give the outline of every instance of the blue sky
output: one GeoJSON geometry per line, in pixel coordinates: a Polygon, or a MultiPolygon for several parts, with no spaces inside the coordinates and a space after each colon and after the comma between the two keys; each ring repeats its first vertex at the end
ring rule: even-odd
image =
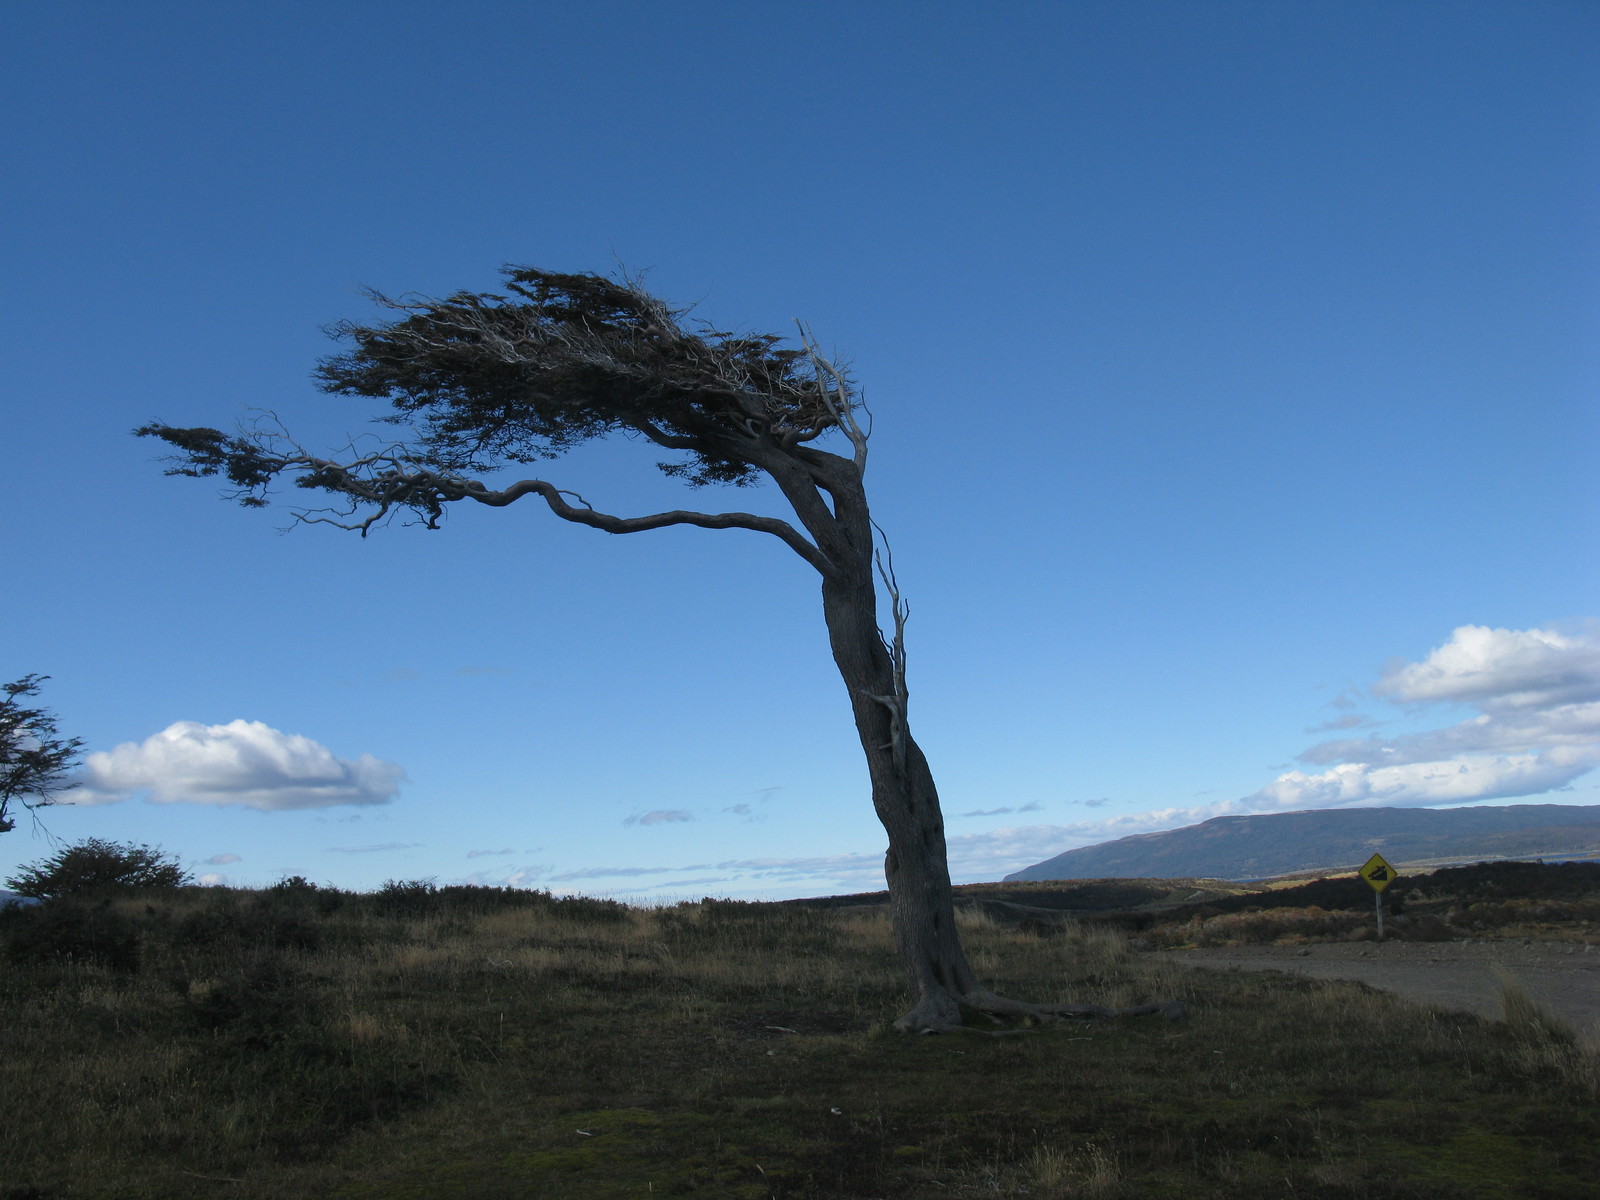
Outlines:
{"type": "MultiPolygon", "coordinates": [[[[372,315],[360,292],[492,290],[506,261],[562,270],[647,270],[649,287],[722,326],[786,332],[798,316],[853,367],[876,418],[868,485],[909,602],[911,722],[941,785],[957,881],[992,879],[1071,847],[1229,812],[1379,803],[1600,802],[1596,436],[1600,10],[1588,3],[401,3],[21,3],[0,16],[5,123],[3,545],[12,574],[0,597],[0,674],[50,674],[41,699],[90,750],[78,802],[43,814],[51,834],[156,843],[205,876],[252,886],[295,872],[350,888],[422,876],[651,898],[815,895],[879,886],[882,846],[844,693],[827,653],[815,574],[774,538],[678,528],[618,539],[529,508],[454,513],[440,533],[396,526],[365,539],[225,504],[212,482],[165,478],[141,422],[223,426],[268,407],[307,445],[332,448],[379,411],[311,386],[329,322],[372,315]]],[[[687,503],[646,447],[593,445],[539,473],[628,516],[687,503]]],[[[53,849],[26,821],[0,840],[0,875],[53,849]]],[[[776,493],[706,490],[692,504],[782,513],[776,493]]]]}

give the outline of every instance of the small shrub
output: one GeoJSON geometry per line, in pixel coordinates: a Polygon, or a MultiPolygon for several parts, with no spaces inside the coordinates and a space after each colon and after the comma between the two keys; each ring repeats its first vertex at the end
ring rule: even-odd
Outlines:
{"type": "Polygon", "coordinates": [[[296,874],[283,877],[266,889],[268,893],[279,895],[315,895],[319,890],[319,886],[300,875],[296,874]]]}
{"type": "Polygon", "coordinates": [[[318,885],[299,875],[285,876],[262,892],[263,898],[276,906],[286,905],[299,910],[313,910],[324,917],[340,910],[353,895],[332,885],[318,885]]]}
{"type": "Polygon", "coordinates": [[[397,915],[414,915],[429,910],[439,891],[432,878],[407,880],[386,880],[374,894],[379,911],[397,915]]]}
{"type": "Polygon", "coordinates": [[[148,846],[116,843],[97,838],[89,838],[21,871],[5,881],[19,895],[43,899],[69,895],[102,894],[140,888],[174,888],[191,882],[191,876],[164,853],[148,846]]]}

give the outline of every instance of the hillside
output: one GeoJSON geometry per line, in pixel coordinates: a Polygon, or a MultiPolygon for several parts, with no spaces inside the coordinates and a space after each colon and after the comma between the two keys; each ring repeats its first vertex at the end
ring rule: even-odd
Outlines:
{"type": "Polygon", "coordinates": [[[1177,830],[1140,834],[1069,851],[1004,877],[1007,882],[1121,877],[1251,879],[1308,871],[1354,869],[1377,851],[1396,865],[1508,859],[1600,857],[1600,807],[1543,804],[1441,810],[1385,808],[1322,810],[1277,814],[1220,817],[1177,830]]]}

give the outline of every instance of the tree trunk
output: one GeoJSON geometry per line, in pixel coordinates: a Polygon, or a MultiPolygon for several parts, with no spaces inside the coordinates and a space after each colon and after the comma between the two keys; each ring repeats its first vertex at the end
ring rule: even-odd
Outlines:
{"type": "MultiPolygon", "coordinates": [[[[904,615],[898,604],[892,645],[880,631],[874,572],[873,526],[861,480],[863,434],[856,435],[858,456],[854,462],[801,447],[794,459],[769,455],[758,463],[779,484],[826,560],[821,572],[824,615],[834,659],[846,686],[869,771],[874,808],[889,838],[885,864],[894,939],[912,990],[913,1006],[894,1023],[907,1032],[943,1032],[961,1029],[963,1006],[992,1016],[1047,1020],[1161,1013],[1172,1018],[1182,1014],[1182,1006],[1168,1003],[1115,1010],[1089,1004],[1029,1004],[1000,996],[981,986],[966,957],[956,925],[942,814],[930,767],[907,728],[901,623],[904,615]],[[819,502],[818,489],[831,499],[831,507],[819,502]]],[[[884,580],[894,591],[892,568],[884,580]]]]}
{"type": "Polygon", "coordinates": [[[856,571],[854,579],[825,579],[823,590],[825,617],[834,658],[848,689],[858,732],[869,767],[874,807],[889,837],[885,865],[895,943],[913,989],[913,1008],[896,1022],[898,1028],[912,1030],[949,1028],[960,1025],[958,1004],[985,995],[966,959],[955,924],[942,815],[932,775],[925,758],[905,728],[904,690],[897,687],[893,661],[878,629],[875,591],[870,573],[856,571]]]}

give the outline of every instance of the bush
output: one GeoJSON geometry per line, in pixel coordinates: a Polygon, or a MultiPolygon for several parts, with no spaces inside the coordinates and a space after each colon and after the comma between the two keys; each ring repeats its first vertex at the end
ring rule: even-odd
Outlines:
{"type": "Polygon", "coordinates": [[[10,909],[0,919],[0,943],[6,960],[14,964],[35,964],[98,963],[118,971],[137,972],[141,964],[141,940],[137,925],[127,917],[104,906],[74,901],[25,909],[10,909]]]}
{"type": "Polygon", "coordinates": [[[123,844],[90,838],[22,871],[5,882],[20,895],[42,899],[72,894],[79,895],[119,891],[136,888],[172,888],[191,882],[191,876],[161,851],[143,845],[123,844]]]}
{"type": "Polygon", "coordinates": [[[180,948],[215,951],[230,948],[236,951],[246,948],[316,950],[321,944],[323,928],[311,913],[275,900],[268,892],[247,902],[216,903],[188,912],[173,923],[170,936],[173,945],[180,948]]]}
{"type": "Polygon", "coordinates": [[[432,878],[406,880],[387,879],[374,894],[376,911],[390,916],[419,916],[434,910],[438,906],[433,902],[440,892],[432,878]]]}

